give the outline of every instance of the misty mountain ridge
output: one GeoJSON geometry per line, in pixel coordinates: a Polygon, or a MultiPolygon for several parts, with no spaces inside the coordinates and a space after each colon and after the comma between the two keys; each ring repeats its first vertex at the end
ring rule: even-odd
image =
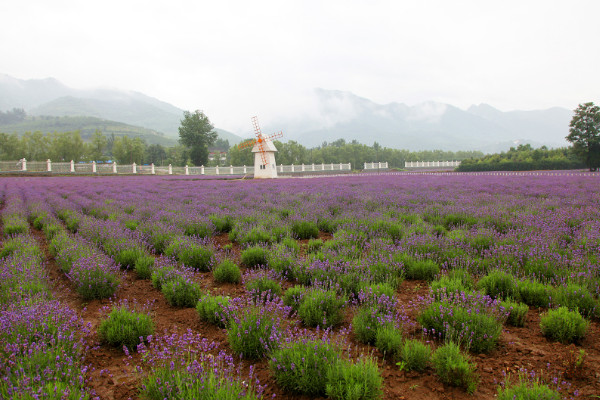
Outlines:
{"type": "MultiPolygon", "coordinates": [[[[499,152],[519,143],[528,143],[534,146],[562,147],[568,145],[565,140],[572,111],[557,107],[544,110],[503,112],[487,104],[474,105],[465,110],[443,103],[431,101],[411,106],[401,103],[380,104],[346,91],[315,89],[305,104],[297,109],[293,117],[273,116],[270,123],[263,127],[263,132],[284,131],[284,140],[294,140],[307,147],[313,147],[340,139],[372,145],[374,141],[385,147],[413,150],[481,150],[485,152],[499,152]]],[[[183,111],[175,106],[137,92],[108,89],[78,90],[69,88],[53,78],[34,80],[21,80],[0,74],[0,110],[23,107],[30,116],[87,116],[120,122],[153,130],[173,139],[177,138],[183,111]]],[[[229,140],[231,145],[244,140],[239,136],[221,129],[216,129],[221,138],[229,140]]]]}

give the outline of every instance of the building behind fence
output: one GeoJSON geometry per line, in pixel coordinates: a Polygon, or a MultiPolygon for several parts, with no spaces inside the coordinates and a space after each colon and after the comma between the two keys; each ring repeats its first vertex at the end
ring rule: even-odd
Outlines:
{"type": "MultiPolygon", "coordinates": [[[[158,175],[244,175],[253,174],[253,166],[225,166],[207,167],[203,166],[197,167],[183,166],[185,167],[164,166],[128,164],[106,163],[98,163],[94,161],[90,163],[60,162],[53,162],[49,160],[42,162],[22,160],[16,161],[0,161],[0,173],[12,172],[62,174],[135,174],[158,175]]],[[[322,163],[318,164],[282,165],[277,166],[278,174],[313,173],[351,172],[351,163],[322,163]]],[[[387,163],[365,163],[365,169],[387,168],[387,163]]]]}

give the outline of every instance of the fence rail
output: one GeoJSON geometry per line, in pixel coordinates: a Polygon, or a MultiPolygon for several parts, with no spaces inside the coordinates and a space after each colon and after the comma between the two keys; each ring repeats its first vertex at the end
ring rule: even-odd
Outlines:
{"type": "MultiPolygon", "coordinates": [[[[182,167],[164,166],[128,164],[106,163],[97,163],[55,162],[48,160],[44,162],[22,160],[16,161],[0,161],[0,173],[11,172],[61,174],[134,174],[157,175],[242,175],[253,174],[254,166],[224,166],[208,167],[202,166],[198,167],[186,166],[182,167]]],[[[278,172],[284,174],[295,174],[332,171],[351,172],[351,163],[324,163],[320,164],[277,165],[278,172]]],[[[387,163],[379,163],[384,164],[387,169],[387,163]]]]}
{"type": "Polygon", "coordinates": [[[462,161],[405,161],[405,168],[417,168],[438,167],[458,167],[462,161]]]}

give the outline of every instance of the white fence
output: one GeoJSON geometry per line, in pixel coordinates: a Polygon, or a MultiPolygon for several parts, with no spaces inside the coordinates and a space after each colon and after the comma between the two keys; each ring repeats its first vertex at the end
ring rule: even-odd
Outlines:
{"type": "Polygon", "coordinates": [[[388,169],[388,163],[386,162],[373,162],[369,163],[365,162],[364,165],[364,170],[377,170],[388,169]]]}
{"type": "Polygon", "coordinates": [[[458,167],[462,161],[405,161],[405,168],[417,168],[438,167],[458,167]]]}
{"type": "MultiPolygon", "coordinates": [[[[240,175],[253,174],[254,166],[225,166],[207,167],[203,166],[197,167],[183,166],[185,167],[164,166],[128,164],[106,163],[77,163],[73,161],[60,163],[49,160],[42,162],[33,162],[24,159],[17,161],[0,161],[0,173],[15,172],[22,172],[68,174],[138,174],[161,175],[240,175]]],[[[320,164],[277,165],[278,172],[282,174],[336,171],[351,171],[351,163],[324,163],[320,164]]],[[[388,163],[382,163],[386,169],[388,163]]]]}

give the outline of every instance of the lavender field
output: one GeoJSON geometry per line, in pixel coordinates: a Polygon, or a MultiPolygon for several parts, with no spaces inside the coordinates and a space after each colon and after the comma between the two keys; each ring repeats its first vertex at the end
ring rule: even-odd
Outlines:
{"type": "Polygon", "coordinates": [[[264,180],[215,180],[181,177],[134,176],[104,177],[0,177],[0,398],[33,399],[167,399],[322,399],[529,399],[598,398],[600,389],[600,178],[592,174],[500,174],[383,175],[264,180]]]}

